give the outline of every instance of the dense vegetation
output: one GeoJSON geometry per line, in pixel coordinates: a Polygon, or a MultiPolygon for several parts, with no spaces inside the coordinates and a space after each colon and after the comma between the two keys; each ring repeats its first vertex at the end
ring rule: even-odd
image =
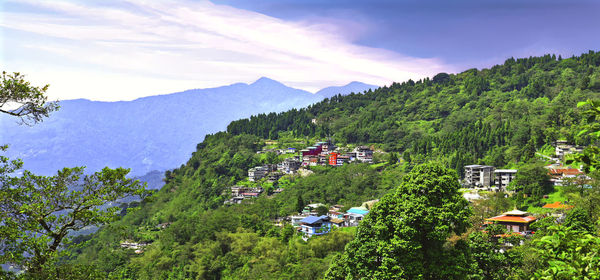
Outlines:
{"type": "Polygon", "coordinates": [[[303,109],[278,113],[263,114],[233,122],[228,126],[227,131],[235,135],[244,133],[274,139],[283,131],[292,131],[297,137],[308,136],[324,137],[330,135],[339,143],[377,143],[387,152],[403,152],[405,159],[422,162],[428,159],[444,158],[450,167],[460,171],[464,165],[478,162],[498,166],[527,161],[533,157],[536,149],[558,139],[565,139],[578,144],[587,144],[589,140],[584,137],[577,137],[578,125],[581,120],[580,112],[576,107],[577,102],[599,97],[600,87],[600,53],[590,52],[581,56],[564,59],[551,55],[518,59],[509,58],[504,64],[481,70],[471,69],[458,74],[441,73],[430,79],[398,83],[362,94],[338,95],[303,109]]]}
{"type": "MultiPolygon", "coordinates": [[[[454,75],[441,73],[429,79],[399,83],[362,94],[338,95],[304,109],[260,115],[230,123],[227,131],[207,136],[187,163],[166,174],[166,185],[149,201],[142,202],[138,211],[123,210],[123,220],[105,227],[92,236],[82,236],[74,241],[83,245],[69,263],[91,268],[99,278],[138,279],[300,279],[322,279],[333,260],[355,261],[379,248],[389,253],[385,272],[397,278],[434,279],[441,275],[448,279],[528,279],[533,276],[567,279],[586,273],[592,279],[597,276],[599,259],[593,252],[600,247],[595,223],[599,210],[593,207],[599,195],[596,187],[565,189],[565,196],[571,197],[583,210],[566,225],[539,224],[539,236],[525,245],[501,254],[505,242],[518,244],[519,240],[498,240],[493,230],[483,233],[477,230],[481,218],[498,213],[515,204],[501,195],[472,207],[474,214],[468,221],[474,226],[464,233],[468,211],[449,224],[446,217],[436,217],[429,207],[447,207],[419,196],[421,182],[431,180],[433,190],[439,187],[451,197],[455,197],[457,173],[441,166],[461,171],[465,164],[484,163],[499,167],[524,164],[535,157],[535,151],[560,138],[586,145],[594,139],[586,133],[579,134],[583,110],[576,107],[577,102],[600,96],[600,53],[591,52],[578,57],[566,59],[549,56],[507,60],[504,64],[480,71],[473,69],[454,75]],[[272,197],[262,196],[249,203],[223,207],[228,187],[244,180],[248,168],[274,159],[255,152],[265,145],[264,139],[293,138],[308,141],[328,136],[343,144],[370,144],[387,153],[389,161],[378,165],[357,164],[336,168],[316,168],[310,177],[285,177],[282,193],[272,197]],[[385,197],[373,210],[375,214],[357,229],[343,230],[304,242],[295,233],[291,225],[275,226],[275,219],[294,213],[310,202],[356,206],[365,201],[385,197]],[[140,255],[120,247],[119,243],[126,240],[150,243],[140,255]],[[432,160],[440,163],[425,177],[419,179],[420,164],[432,160]],[[393,232],[414,234],[385,239],[386,226],[393,232]],[[393,273],[409,273],[405,265],[415,265],[415,275],[393,273]],[[417,252],[415,256],[398,256],[399,252],[417,252]],[[427,238],[417,235],[424,230],[431,230],[427,238]],[[411,257],[397,264],[391,260],[395,258],[411,257]],[[566,273],[558,275],[552,268],[561,268],[566,273]],[[416,171],[401,181],[404,174],[412,169],[416,171]],[[408,214],[416,208],[422,216],[408,214]],[[420,225],[421,218],[432,224],[420,225]],[[439,271],[430,271],[437,263],[439,271]],[[164,228],[158,226],[165,223],[171,223],[164,228]],[[429,257],[439,260],[435,265],[429,257]],[[364,243],[372,248],[363,249],[364,243]]],[[[333,278],[349,276],[370,278],[368,266],[361,271],[337,261],[327,276],[333,278]]],[[[526,177],[522,178],[529,195],[540,196],[549,190],[526,177]]],[[[457,198],[452,202],[462,206],[465,201],[457,198]]],[[[534,165],[530,174],[540,171],[534,165]]]]}

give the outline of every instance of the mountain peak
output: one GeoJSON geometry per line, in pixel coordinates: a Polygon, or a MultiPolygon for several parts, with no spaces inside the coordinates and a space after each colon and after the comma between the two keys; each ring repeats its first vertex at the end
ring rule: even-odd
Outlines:
{"type": "Polygon", "coordinates": [[[275,80],[271,79],[267,77],[261,77],[253,83],[250,85],[283,85],[283,84],[275,80]]]}

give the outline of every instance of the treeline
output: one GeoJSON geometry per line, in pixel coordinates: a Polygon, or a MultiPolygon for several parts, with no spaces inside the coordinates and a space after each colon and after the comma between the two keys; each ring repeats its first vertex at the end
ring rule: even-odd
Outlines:
{"type": "Polygon", "coordinates": [[[415,159],[447,157],[448,167],[461,169],[463,165],[476,162],[502,165],[512,162],[526,161],[534,155],[535,149],[558,139],[565,139],[578,144],[587,144],[586,138],[578,138],[576,131],[582,117],[576,107],[577,102],[599,97],[600,85],[600,53],[591,51],[586,54],[565,59],[551,55],[518,59],[510,58],[504,64],[481,70],[471,69],[458,74],[441,73],[431,78],[397,83],[372,91],[344,96],[338,95],[303,109],[278,113],[263,114],[232,122],[226,132],[233,134],[251,134],[276,140],[281,132],[288,131],[299,137],[332,137],[340,143],[379,144],[385,151],[407,153],[415,159]],[[448,158],[453,154],[461,155],[452,159],[448,158]]]}

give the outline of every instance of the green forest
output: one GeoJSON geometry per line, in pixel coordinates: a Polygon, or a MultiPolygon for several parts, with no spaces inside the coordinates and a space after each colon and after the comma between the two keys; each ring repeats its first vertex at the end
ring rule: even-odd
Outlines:
{"type": "Polygon", "coordinates": [[[87,279],[600,279],[600,254],[599,218],[600,186],[597,182],[600,153],[597,148],[600,105],[590,101],[600,99],[600,52],[591,52],[565,59],[552,55],[506,60],[504,64],[481,70],[472,69],[456,74],[440,73],[430,78],[393,84],[373,91],[335,96],[303,109],[259,115],[229,123],[226,131],[206,136],[186,163],[165,173],[166,186],[138,202],[123,203],[118,210],[121,218],[101,227],[95,234],[74,236],[63,249],[67,253],[54,258],[43,274],[5,275],[12,278],[87,279]],[[269,141],[308,143],[328,138],[341,145],[368,145],[376,149],[375,163],[347,164],[340,167],[311,167],[312,174],[307,176],[285,176],[278,186],[285,190],[277,195],[264,194],[243,204],[225,205],[230,187],[246,180],[248,168],[275,161],[273,157],[257,154],[269,141]],[[310,202],[351,207],[373,199],[380,199],[359,226],[334,229],[331,233],[304,241],[290,224],[278,224],[278,219],[297,213],[310,202]],[[534,223],[536,233],[530,238],[503,234],[503,228],[492,225],[480,231],[484,219],[514,208],[526,210],[538,207],[546,195],[558,195],[576,207],[567,212],[564,222],[556,223],[551,216],[534,223]],[[522,170],[515,184],[515,195],[506,198],[503,194],[485,193],[484,200],[473,205],[462,197],[460,183],[464,165],[483,164],[522,170]],[[571,159],[575,163],[585,165],[592,180],[583,187],[575,184],[559,188],[548,185],[542,166],[547,163],[540,157],[557,139],[588,146],[585,154],[571,159]],[[123,240],[146,244],[142,252],[120,247],[123,240]]]}

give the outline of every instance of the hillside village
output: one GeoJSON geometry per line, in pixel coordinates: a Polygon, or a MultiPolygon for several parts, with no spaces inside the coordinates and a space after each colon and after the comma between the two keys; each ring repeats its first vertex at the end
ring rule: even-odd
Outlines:
{"type": "MultiPolygon", "coordinates": [[[[280,149],[264,149],[256,152],[260,154],[270,152],[279,155],[290,155],[278,163],[256,166],[248,170],[248,182],[266,182],[278,186],[279,179],[286,175],[310,174],[311,172],[308,168],[314,166],[330,166],[334,167],[356,163],[373,163],[373,148],[366,146],[358,146],[350,151],[346,148],[338,147],[330,140],[316,142],[313,146],[307,147],[298,151],[294,148],[280,149]]],[[[305,240],[313,236],[326,234],[334,227],[355,227],[369,211],[367,207],[371,207],[376,201],[369,201],[358,207],[349,208],[343,211],[344,205],[334,205],[329,208],[320,203],[308,204],[301,213],[283,218],[282,220],[291,223],[302,235],[305,240]]],[[[223,204],[239,204],[248,199],[256,198],[266,191],[259,183],[257,186],[250,186],[236,185],[230,188],[230,198],[223,204]]],[[[285,189],[278,187],[271,190],[270,195],[276,195],[285,189]]]]}

